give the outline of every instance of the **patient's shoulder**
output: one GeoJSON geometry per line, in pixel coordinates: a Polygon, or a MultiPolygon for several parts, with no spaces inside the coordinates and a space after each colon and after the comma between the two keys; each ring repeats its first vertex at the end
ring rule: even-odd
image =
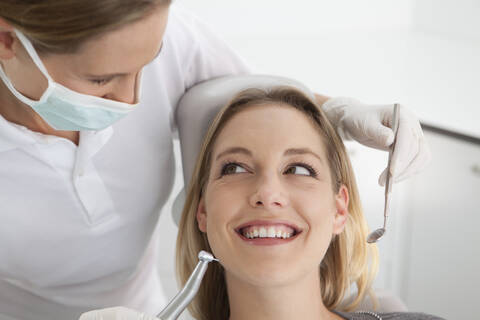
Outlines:
{"type": "Polygon", "coordinates": [[[336,312],[345,319],[350,320],[372,320],[376,319],[380,320],[445,320],[445,319],[435,316],[423,313],[405,312],[382,313],[368,312],[354,312],[352,313],[340,312],[336,312]]]}

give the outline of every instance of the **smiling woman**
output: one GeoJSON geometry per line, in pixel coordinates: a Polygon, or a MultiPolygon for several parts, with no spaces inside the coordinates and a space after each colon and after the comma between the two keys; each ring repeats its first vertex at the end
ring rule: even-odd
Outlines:
{"type": "Polygon", "coordinates": [[[177,271],[183,284],[195,266],[197,253],[201,250],[211,250],[223,265],[212,265],[207,272],[198,296],[189,309],[196,319],[233,319],[257,316],[276,315],[278,319],[289,315],[293,318],[331,318],[337,316],[329,311],[336,308],[349,293],[351,284],[356,283],[358,295],[346,309],[353,309],[370,291],[370,286],[377,269],[377,248],[366,244],[367,226],[362,213],[355,180],[343,143],[320,109],[302,93],[293,88],[279,88],[269,91],[251,89],[240,93],[217,115],[206,135],[191,182],[179,229],[177,244],[177,271]]]}

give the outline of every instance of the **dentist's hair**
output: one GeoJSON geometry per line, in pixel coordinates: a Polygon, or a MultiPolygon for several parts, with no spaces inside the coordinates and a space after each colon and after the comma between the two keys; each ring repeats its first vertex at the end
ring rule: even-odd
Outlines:
{"type": "MultiPolygon", "coordinates": [[[[250,107],[267,104],[272,105],[287,105],[299,110],[314,123],[325,145],[328,162],[332,179],[332,189],[336,194],[343,183],[349,190],[348,218],[343,232],[333,237],[324,258],[319,264],[319,271],[322,299],[325,306],[330,309],[340,308],[346,311],[353,309],[368,295],[374,298],[371,288],[378,266],[378,253],[376,245],[367,243],[368,228],[362,210],[354,174],[344,144],[320,108],[309,98],[299,90],[289,87],[278,87],[270,90],[250,89],[243,91],[233,98],[214,118],[204,139],[189,186],[186,200],[179,226],[179,231],[177,239],[176,258],[177,277],[183,286],[197,264],[197,255],[200,250],[211,251],[206,234],[199,230],[196,218],[197,208],[201,197],[206,188],[210,171],[212,152],[216,140],[228,121],[238,113],[250,107]],[[350,292],[352,283],[356,284],[357,294],[351,303],[345,306],[340,303],[350,292]]],[[[224,270],[220,264],[212,263],[208,268],[197,296],[189,306],[189,310],[194,318],[199,320],[228,319],[230,312],[224,270]]]]}
{"type": "Polygon", "coordinates": [[[75,53],[83,43],[93,38],[139,20],[149,15],[157,7],[161,5],[169,5],[172,0],[0,0],[0,17],[27,36],[30,40],[39,54],[60,53],[75,53]]]}

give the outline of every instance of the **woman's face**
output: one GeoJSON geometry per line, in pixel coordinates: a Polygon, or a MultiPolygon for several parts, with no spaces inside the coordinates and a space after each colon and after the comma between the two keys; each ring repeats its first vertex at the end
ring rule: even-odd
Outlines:
{"type": "MultiPolygon", "coordinates": [[[[40,57],[51,77],[57,82],[75,91],[82,93],[128,103],[133,103],[135,99],[138,75],[144,66],[154,59],[160,50],[168,16],[168,6],[160,6],[156,11],[142,20],[125,26],[89,41],[80,47],[80,51],[73,54],[49,54],[40,57]]],[[[19,92],[33,99],[39,99],[47,86],[47,81],[33,62],[21,43],[18,40],[15,44],[16,58],[3,61],[8,75],[19,92]]]]}
{"type": "Polygon", "coordinates": [[[282,285],[309,275],[318,277],[318,267],[330,243],[332,235],[340,233],[343,229],[347,213],[348,193],[343,185],[338,193],[334,194],[324,143],[313,123],[301,112],[287,105],[262,105],[247,108],[234,116],[221,131],[213,147],[211,169],[206,189],[198,207],[197,216],[200,230],[207,233],[211,248],[226,270],[228,279],[235,279],[259,286],[282,285]]]}

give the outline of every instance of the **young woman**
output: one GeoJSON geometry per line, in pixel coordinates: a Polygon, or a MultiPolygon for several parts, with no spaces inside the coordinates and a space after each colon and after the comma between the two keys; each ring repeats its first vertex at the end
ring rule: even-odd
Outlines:
{"type": "MultiPolygon", "coordinates": [[[[52,320],[75,319],[84,311],[112,306],[124,306],[154,314],[165,302],[157,271],[159,261],[156,245],[160,235],[154,233],[160,210],[170,194],[174,177],[173,136],[172,113],[178,101],[187,89],[202,81],[224,75],[247,73],[248,69],[240,58],[206,27],[169,0],[1,0],[0,8],[0,318],[29,320],[46,319],[52,320]]],[[[331,115],[346,134],[364,142],[373,137],[377,148],[386,148],[392,141],[392,130],[384,125],[391,117],[390,107],[381,109],[330,98],[326,105],[331,115]]],[[[425,149],[418,119],[405,117],[401,121],[405,134],[400,136],[405,148],[398,148],[397,173],[399,178],[416,171],[424,162],[425,149]]],[[[318,96],[320,103],[327,98],[318,96]]]]}
{"type": "Polygon", "coordinates": [[[210,251],[220,260],[220,264],[212,263],[207,271],[198,295],[190,307],[191,314],[197,320],[224,319],[236,320],[249,319],[417,319],[438,319],[422,314],[405,313],[389,314],[339,312],[337,308],[346,311],[353,309],[371,293],[371,286],[377,267],[377,247],[366,243],[368,229],[363,215],[353,172],[342,141],[318,106],[295,88],[278,88],[269,91],[250,89],[239,94],[217,115],[207,133],[193,174],[179,228],[177,243],[177,271],[183,285],[197,263],[197,255],[200,250],[210,251]],[[339,306],[350,291],[352,283],[356,286],[356,297],[348,306],[339,306]]]}

